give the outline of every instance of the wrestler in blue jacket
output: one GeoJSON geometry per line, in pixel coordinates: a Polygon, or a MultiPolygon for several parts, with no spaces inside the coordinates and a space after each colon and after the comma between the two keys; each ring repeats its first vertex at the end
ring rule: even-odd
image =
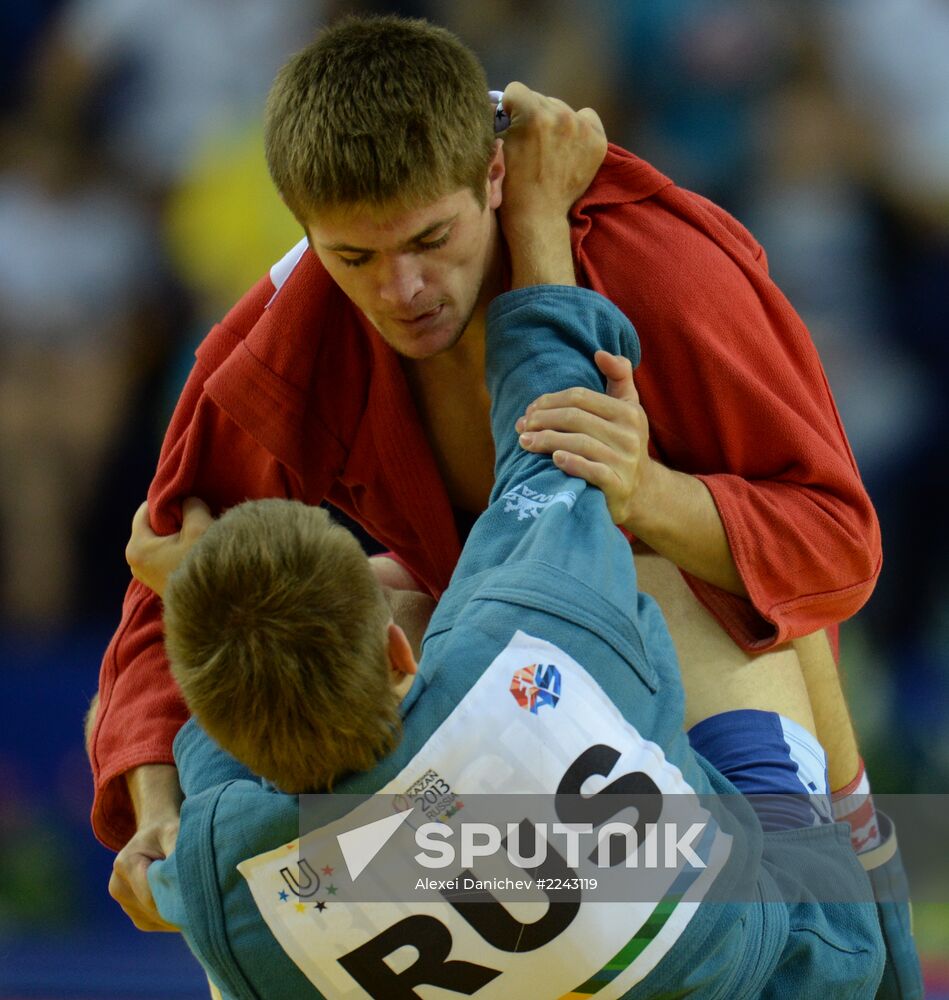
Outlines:
{"type": "MultiPolygon", "coordinates": [[[[638,590],[630,545],[612,523],[601,491],[560,471],[549,458],[520,449],[513,424],[539,393],[578,385],[603,390],[591,356],[599,348],[638,359],[637,335],[623,314],[602,296],[574,287],[541,286],[509,292],[494,301],[488,316],[487,369],[496,453],[496,484],[426,633],[418,675],[402,704],[404,732],[400,746],[370,771],[341,779],[332,795],[308,797],[305,837],[300,838],[301,801],[267,786],[217,747],[192,719],[174,745],[185,800],[176,851],[148,871],[161,916],[177,926],[227,1000],[358,997],[403,998],[426,996],[425,983],[451,993],[489,998],[626,997],[873,997],[883,969],[883,947],[868,880],[850,846],[847,827],[826,823],[764,833],[748,802],[689,743],[683,729],[683,693],[673,646],[656,603],[638,590]],[[449,892],[369,898],[363,886],[382,886],[401,858],[408,866],[419,851],[418,822],[402,822],[365,872],[353,877],[338,835],[378,820],[381,796],[355,802],[348,793],[386,793],[411,806],[413,791],[437,784],[445,808],[439,819],[454,834],[485,793],[545,804],[554,820],[598,828],[621,817],[625,791],[639,790],[641,810],[659,829],[666,814],[685,802],[701,817],[700,832],[657,878],[648,901],[635,891],[608,898],[582,886],[534,896],[529,906],[483,891],[477,901],[449,892]]],[[[639,877],[628,851],[599,869],[601,884],[639,877]]],[[[461,872],[461,864],[432,873],[444,880],[461,872]]],[[[584,855],[582,874],[595,871],[584,855]]]]}

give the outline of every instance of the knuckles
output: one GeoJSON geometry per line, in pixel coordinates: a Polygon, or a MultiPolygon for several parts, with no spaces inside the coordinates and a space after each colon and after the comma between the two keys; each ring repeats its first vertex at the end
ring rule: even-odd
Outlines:
{"type": "Polygon", "coordinates": [[[576,111],[563,101],[532,90],[520,81],[511,81],[505,89],[503,99],[505,106],[524,124],[528,123],[539,131],[550,131],[560,136],[588,137],[595,132],[603,135],[602,124],[598,114],[591,107],[576,111]]]}
{"type": "Polygon", "coordinates": [[[577,119],[573,111],[566,107],[556,107],[553,112],[552,117],[552,123],[558,133],[564,135],[568,135],[577,129],[580,120],[577,119]]]}
{"type": "Polygon", "coordinates": [[[564,391],[562,397],[563,405],[569,408],[581,408],[591,394],[588,389],[581,387],[573,387],[564,391]]]}
{"type": "Polygon", "coordinates": [[[143,558],[140,545],[137,541],[131,540],[127,543],[125,550],[125,558],[127,563],[131,569],[134,577],[138,578],[139,568],[142,562],[143,558]]]}

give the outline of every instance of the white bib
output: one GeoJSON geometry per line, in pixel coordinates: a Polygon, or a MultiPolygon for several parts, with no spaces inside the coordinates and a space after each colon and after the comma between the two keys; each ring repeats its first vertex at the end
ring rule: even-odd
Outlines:
{"type": "MultiPolygon", "coordinates": [[[[535,795],[553,811],[554,796],[570,766],[596,746],[611,751],[608,774],[590,774],[578,791],[591,798],[624,774],[644,774],[663,796],[696,796],[678,768],[624,718],[586,669],[555,645],[519,631],[400,774],[379,792],[391,795],[382,824],[392,835],[353,883],[338,836],[379,820],[379,805],[371,799],[339,820],[297,841],[238,864],[262,916],[284,951],[318,990],[328,998],[473,995],[498,1000],[511,998],[620,997],[649,973],[678,941],[728,856],[731,840],[696,803],[695,811],[709,820],[699,870],[685,861],[651,874],[650,888],[661,882],[656,902],[602,902],[581,888],[576,913],[550,940],[526,951],[499,947],[489,941],[450,903],[423,893],[415,902],[403,883],[387,894],[385,857],[415,858],[420,852],[416,830],[423,824],[438,820],[458,834],[461,822],[477,819],[464,799],[484,794],[535,795]],[[411,974],[423,975],[422,947],[411,944],[418,932],[437,954],[425,958],[438,972],[426,983],[411,974]],[[395,899],[399,902],[346,902],[359,887],[363,898],[395,899]],[[391,818],[414,805],[416,810],[401,822],[391,818]],[[382,961],[386,965],[375,978],[366,970],[382,961]],[[398,988],[385,982],[404,971],[398,988]],[[405,944],[386,952],[387,946],[404,938],[405,944]],[[373,898],[365,894],[367,884],[378,892],[373,898]]],[[[536,889],[529,899],[500,903],[516,922],[539,925],[550,909],[549,900],[536,889]]],[[[483,870],[491,876],[531,877],[503,857],[486,859],[483,870]]],[[[582,849],[583,868],[570,874],[611,878],[611,870],[587,864],[591,840],[582,849]]],[[[451,879],[462,871],[460,855],[451,867],[422,872],[433,879],[451,879]]],[[[563,842],[549,836],[550,844],[563,854],[563,842]]],[[[481,876],[480,861],[470,873],[481,876]]],[[[459,835],[446,838],[458,847],[459,835]]]]}

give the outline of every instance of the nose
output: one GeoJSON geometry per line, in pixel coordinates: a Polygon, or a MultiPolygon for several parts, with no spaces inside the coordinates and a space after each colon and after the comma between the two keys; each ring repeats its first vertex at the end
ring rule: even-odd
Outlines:
{"type": "Polygon", "coordinates": [[[382,261],[381,265],[378,292],[380,299],[388,305],[398,307],[410,305],[414,298],[421,290],[424,284],[422,276],[420,263],[415,255],[405,254],[398,254],[382,261]]]}

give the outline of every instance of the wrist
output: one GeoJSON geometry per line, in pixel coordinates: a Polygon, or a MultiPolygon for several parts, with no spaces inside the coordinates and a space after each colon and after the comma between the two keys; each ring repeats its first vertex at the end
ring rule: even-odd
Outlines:
{"type": "Polygon", "coordinates": [[[666,512],[668,498],[676,486],[675,479],[681,475],[651,458],[647,458],[639,483],[630,501],[626,515],[620,526],[651,546],[650,538],[661,528],[663,514],[666,512]]]}

